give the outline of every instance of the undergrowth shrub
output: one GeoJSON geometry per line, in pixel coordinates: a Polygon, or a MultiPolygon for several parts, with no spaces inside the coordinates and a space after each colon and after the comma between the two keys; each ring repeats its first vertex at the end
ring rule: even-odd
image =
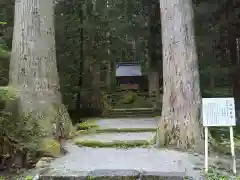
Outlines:
{"type": "Polygon", "coordinates": [[[128,92],[125,94],[124,95],[122,100],[121,100],[123,104],[131,104],[135,102],[137,98],[138,95],[134,92],[130,92],[132,91],[128,92]]]}
{"type": "Polygon", "coordinates": [[[203,175],[205,179],[210,180],[236,180],[240,179],[240,177],[232,176],[234,175],[229,175],[229,173],[225,173],[218,169],[213,167],[209,167],[209,169],[208,173],[203,172],[203,175]]]}
{"type": "MultiPolygon", "coordinates": [[[[14,156],[16,156],[16,152],[20,152],[22,161],[26,164],[32,163],[33,165],[41,156],[58,156],[61,154],[60,150],[61,148],[59,142],[55,139],[57,122],[60,118],[62,122],[64,127],[61,133],[62,138],[63,137],[71,136],[71,132],[73,132],[69,117],[64,108],[66,107],[52,105],[48,108],[48,112],[41,113],[33,111],[34,112],[26,112],[19,109],[19,99],[18,92],[9,87],[4,87],[0,89],[0,95],[1,101],[5,103],[4,110],[2,109],[0,113],[0,161],[3,160],[2,164],[5,164],[6,156],[14,162],[14,156]],[[24,114],[19,114],[19,112],[24,112],[24,114]]],[[[19,166],[25,166],[22,162],[19,166]]]]}
{"type": "Polygon", "coordinates": [[[103,108],[102,106],[103,110],[109,109],[112,109],[113,107],[112,108],[113,103],[113,99],[111,94],[109,93],[102,92],[102,96],[101,100],[103,104],[103,108]]]}
{"type": "Polygon", "coordinates": [[[38,121],[32,117],[31,114],[25,116],[17,117],[18,111],[17,107],[18,103],[18,98],[17,91],[12,88],[8,87],[0,87],[0,101],[4,103],[8,111],[1,109],[0,116],[0,145],[1,149],[0,154],[1,164],[9,164],[9,161],[13,161],[11,162],[14,163],[15,156],[21,156],[20,158],[22,162],[20,162],[19,166],[23,166],[23,163],[27,165],[27,157],[29,158],[29,162],[36,158],[37,158],[39,152],[40,146],[39,140],[42,136],[41,128],[37,122],[38,121]]]}

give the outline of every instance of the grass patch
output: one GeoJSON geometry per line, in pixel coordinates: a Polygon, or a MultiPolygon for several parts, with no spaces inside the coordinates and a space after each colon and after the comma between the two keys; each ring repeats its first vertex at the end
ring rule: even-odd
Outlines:
{"type": "Polygon", "coordinates": [[[77,131],[77,135],[85,135],[99,133],[132,133],[136,132],[136,133],[140,132],[138,133],[145,132],[156,132],[157,129],[153,128],[120,128],[122,129],[118,128],[111,128],[107,129],[95,128],[88,128],[90,129],[85,129],[79,130],[77,131]]]}
{"type": "Polygon", "coordinates": [[[95,129],[95,132],[98,133],[109,133],[107,132],[112,133],[116,133],[127,132],[125,133],[130,132],[156,132],[157,129],[155,128],[116,128],[102,129],[98,128],[100,129],[95,129]]]}
{"type": "Polygon", "coordinates": [[[60,145],[57,141],[53,139],[47,138],[46,140],[45,138],[41,144],[40,149],[41,152],[44,152],[44,156],[45,155],[53,157],[57,157],[61,155],[61,153],[60,149],[61,149],[60,145]]]}
{"type": "MultiPolygon", "coordinates": [[[[219,142],[220,141],[216,141],[216,145],[213,146],[214,150],[218,153],[227,154],[225,155],[230,155],[231,153],[230,144],[230,140],[228,139],[224,139],[222,140],[219,142]]],[[[236,137],[238,138],[234,138],[235,152],[236,154],[240,154],[240,137],[236,137]]]]}
{"type": "Polygon", "coordinates": [[[114,108],[141,108],[143,107],[148,108],[152,108],[154,103],[155,103],[155,98],[148,98],[148,93],[138,93],[131,91],[123,91],[121,92],[117,92],[110,95],[108,101],[110,101],[110,105],[111,103],[114,108]]]}
{"type": "Polygon", "coordinates": [[[208,173],[205,173],[203,169],[202,173],[203,177],[208,180],[235,180],[240,179],[240,177],[232,176],[234,175],[229,175],[229,173],[223,172],[223,171],[211,166],[210,165],[208,173]]]}
{"type": "Polygon", "coordinates": [[[85,135],[94,134],[96,133],[96,129],[94,128],[91,129],[79,130],[78,130],[76,134],[78,135],[76,136],[81,136],[85,135]]]}
{"type": "Polygon", "coordinates": [[[10,53],[6,50],[0,46],[0,58],[6,58],[10,56],[10,53]]]}
{"type": "Polygon", "coordinates": [[[89,120],[85,120],[87,121],[78,124],[77,127],[77,134],[81,135],[81,134],[98,133],[113,133],[130,132],[156,132],[156,128],[100,128],[98,124],[97,126],[97,119],[91,119],[89,120]]]}
{"type": "Polygon", "coordinates": [[[4,101],[11,100],[12,100],[16,99],[18,95],[17,90],[16,90],[13,88],[9,86],[0,86],[0,99],[4,101]]]}
{"type": "Polygon", "coordinates": [[[119,141],[105,142],[97,141],[81,140],[76,140],[75,143],[76,145],[81,146],[92,147],[96,148],[100,147],[111,148],[130,148],[134,147],[149,146],[150,144],[150,142],[146,140],[142,140],[128,141],[119,141]]]}
{"type": "Polygon", "coordinates": [[[93,128],[99,128],[99,127],[96,122],[96,119],[92,119],[88,120],[84,122],[78,124],[77,126],[77,130],[87,130],[93,128]]]}
{"type": "MultiPolygon", "coordinates": [[[[210,130],[211,134],[214,139],[213,149],[218,153],[230,155],[231,154],[230,145],[230,141],[229,128],[227,127],[211,127],[210,130]]],[[[234,127],[234,136],[235,152],[238,154],[240,154],[240,133],[238,127],[234,127]]]]}

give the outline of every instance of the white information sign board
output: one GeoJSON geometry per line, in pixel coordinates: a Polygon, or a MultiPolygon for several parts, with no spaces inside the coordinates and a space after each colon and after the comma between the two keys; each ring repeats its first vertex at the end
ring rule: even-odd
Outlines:
{"type": "Polygon", "coordinates": [[[206,126],[234,126],[236,125],[235,114],[235,109],[234,98],[203,98],[202,101],[203,121],[203,125],[206,126]]]}
{"type": "Polygon", "coordinates": [[[230,131],[230,135],[231,151],[233,162],[233,173],[236,174],[236,164],[234,148],[233,127],[234,126],[236,126],[235,109],[235,107],[234,98],[203,98],[202,101],[202,106],[203,124],[205,128],[205,172],[208,172],[208,127],[217,126],[225,126],[229,127],[230,131]]]}

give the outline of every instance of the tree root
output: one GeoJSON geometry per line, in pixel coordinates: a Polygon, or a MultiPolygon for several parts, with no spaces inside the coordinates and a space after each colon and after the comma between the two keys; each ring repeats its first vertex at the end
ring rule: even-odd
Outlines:
{"type": "MultiPolygon", "coordinates": [[[[192,150],[197,153],[202,154],[204,153],[204,150],[205,144],[203,139],[199,139],[195,145],[191,144],[185,146],[181,146],[181,140],[179,139],[174,139],[178,136],[175,135],[178,133],[171,133],[175,131],[169,131],[165,130],[164,133],[161,128],[158,128],[157,130],[157,134],[155,138],[156,146],[157,148],[170,147],[170,148],[172,147],[175,149],[186,151],[190,151],[192,150]]],[[[208,141],[209,139],[208,144],[209,144],[208,148],[210,152],[215,152],[215,151],[219,146],[219,145],[215,139],[210,135],[209,134],[208,141]]]]}
{"type": "MultiPolygon", "coordinates": [[[[159,125],[157,130],[156,145],[157,148],[168,147],[174,147],[181,150],[186,151],[190,149],[192,149],[196,152],[204,152],[204,142],[202,134],[199,136],[194,134],[193,130],[190,131],[190,133],[186,131],[182,126],[181,128],[179,122],[171,120],[172,121],[170,121],[165,118],[164,118],[159,121],[159,125]]],[[[213,142],[211,136],[209,139],[211,144],[213,142]]]]}

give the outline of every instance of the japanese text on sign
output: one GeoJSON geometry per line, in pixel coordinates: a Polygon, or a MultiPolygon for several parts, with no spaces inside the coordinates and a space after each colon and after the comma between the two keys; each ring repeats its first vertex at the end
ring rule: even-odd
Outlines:
{"type": "Polygon", "coordinates": [[[234,98],[204,98],[202,99],[203,125],[206,126],[234,126],[236,125],[235,114],[235,109],[234,98]]]}

